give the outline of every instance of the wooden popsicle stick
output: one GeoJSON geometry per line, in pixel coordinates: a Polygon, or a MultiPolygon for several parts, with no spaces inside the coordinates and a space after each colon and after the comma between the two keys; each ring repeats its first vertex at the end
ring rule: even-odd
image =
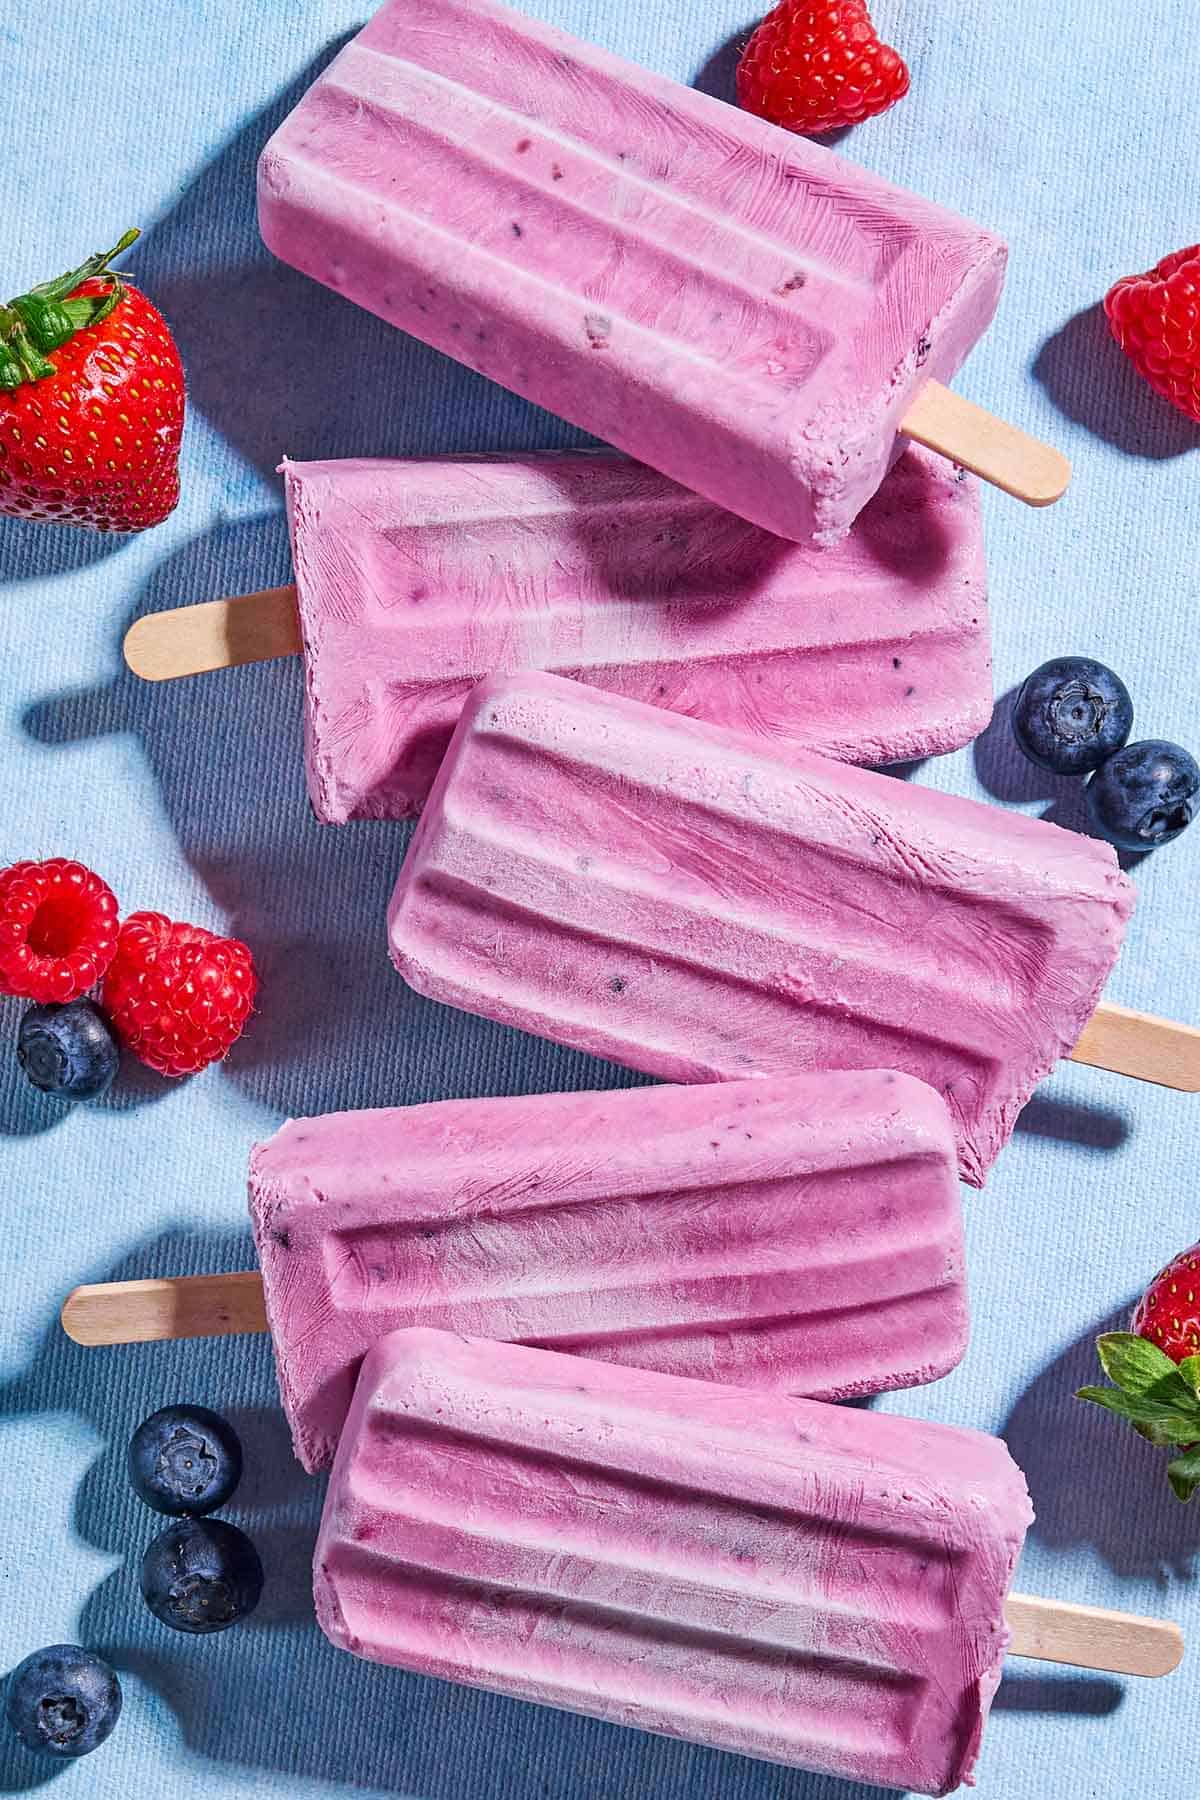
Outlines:
{"type": "MultiPolygon", "coordinates": [[[[254,1271],[194,1277],[167,1278],[77,1286],[62,1305],[61,1318],[64,1330],[74,1341],[88,1346],[264,1331],[267,1327],[261,1276],[254,1271]]],[[[1183,1638],[1175,1623],[1014,1593],[1004,1609],[1012,1636],[1010,1654],[1129,1675],[1161,1676],[1173,1671],[1183,1656],[1183,1638]]]]}
{"type": "Polygon", "coordinates": [[[995,486],[1030,505],[1040,507],[1058,501],[1070,483],[1071,465],[1062,453],[991,414],[941,384],[931,381],[920,391],[899,426],[904,435],[960,464],[995,486]]]}
{"type": "Polygon", "coordinates": [[[262,1332],[268,1330],[261,1275],[257,1271],[83,1285],[73,1290],[62,1305],[60,1316],[64,1331],[77,1343],[92,1346],[262,1332]]]}
{"type": "Polygon", "coordinates": [[[1184,1092],[1200,1092],[1200,1029],[1101,1001],[1072,1053],[1070,1060],[1184,1092]]]}
{"type": "Polygon", "coordinates": [[[1115,1611],[1053,1601],[1042,1597],[1011,1594],[1004,1610],[1012,1636],[1009,1654],[1129,1675],[1157,1677],[1173,1672],[1183,1658],[1184,1646],[1181,1628],[1175,1623],[1115,1611]]]}
{"type": "Polygon", "coordinates": [[[124,656],[129,669],[146,681],[161,681],[296,654],[302,649],[294,585],[141,616],[129,629],[124,640],[124,656]]]}

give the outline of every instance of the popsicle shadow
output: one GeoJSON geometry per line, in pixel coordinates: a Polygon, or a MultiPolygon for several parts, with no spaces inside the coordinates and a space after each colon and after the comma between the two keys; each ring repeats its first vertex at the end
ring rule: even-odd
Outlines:
{"type": "Polygon", "coordinates": [[[298,458],[414,454],[529,445],[564,446],[589,442],[585,435],[460,366],[273,258],[259,239],[255,202],[255,165],[265,142],[352,33],[345,33],[326,47],[262,112],[236,134],[129,255],[128,264],[172,325],[187,369],[191,401],[262,474],[271,475],[284,453],[298,458]]]}
{"type": "Polygon", "coordinates": [[[1062,413],[1128,456],[1164,461],[1200,447],[1200,428],[1155,392],[1138,373],[1112,337],[1100,301],[1072,316],[1043,344],[1033,364],[1033,374],[1062,413]]]}
{"type": "Polygon", "coordinates": [[[1120,1683],[1104,1677],[1089,1676],[1010,1676],[1006,1674],[995,1697],[994,1709],[1014,1712],[1101,1717],[1116,1712],[1124,1698],[1124,1690],[1120,1683]]]}
{"type": "Polygon", "coordinates": [[[1080,1385],[1103,1383],[1094,1341],[1101,1332],[1127,1329],[1133,1297],[1127,1304],[1096,1324],[1054,1359],[1017,1401],[1002,1433],[1028,1481],[1036,1516],[1030,1539],[1055,1551],[1091,1544],[1120,1577],[1156,1576],[1165,1589],[1169,1578],[1194,1580],[1196,1555],[1200,1548],[1200,1513],[1176,1501],[1165,1478],[1165,1456],[1103,1410],[1073,1398],[1080,1385]]]}
{"type": "MultiPolygon", "coordinates": [[[[23,717],[26,731],[50,747],[119,731],[139,734],[177,837],[236,933],[252,945],[261,981],[259,1012],[222,1069],[260,1102],[284,1115],[499,1092],[632,1085],[639,1076],[420,999],[393,972],[386,953],[385,911],[410,833],[408,825],[370,821],[337,828],[318,826],[309,809],[302,770],[302,677],[297,657],[180,681],[144,683],[122,665],[107,684],[36,700],[23,717]]],[[[158,565],[134,613],[287,582],[290,558],[282,513],[220,525],[158,565]]],[[[17,1130],[47,1129],[59,1114],[15,1088],[11,1070],[0,1080],[0,1114],[17,1130]]],[[[110,1103],[139,1104],[163,1091],[162,1084],[122,1071],[110,1103]]]]}

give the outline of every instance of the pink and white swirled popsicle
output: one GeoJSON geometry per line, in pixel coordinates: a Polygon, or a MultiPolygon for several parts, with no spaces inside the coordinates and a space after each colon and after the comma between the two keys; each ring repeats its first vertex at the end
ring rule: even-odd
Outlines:
{"type": "Polygon", "coordinates": [[[1069,472],[1058,456],[991,421],[962,420],[943,388],[991,320],[1002,286],[1006,250],[995,235],[765,122],[487,0],[390,0],[319,78],[265,148],[258,173],[262,237],[278,257],[450,355],[780,537],[831,543],[844,536],[910,435],[971,465],[1040,503],[1060,493],[1069,472]],[[929,417],[940,394],[952,418],[929,417]]]}
{"type": "Polygon", "coordinates": [[[954,1139],[945,1105],[928,1087],[892,1071],[871,1071],[727,1084],[468,1100],[293,1120],[251,1154],[249,1197],[281,1393],[299,1460],[311,1471],[331,1461],[363,1354],[387,1331],[414,1324],[544,1345],[612,1362],[749,1386],[839,1398],[932,1381],[955,1365],[965,1349],[968,1324],[954,1139]]]}
{"type": "Polygon", "coordinates": [[[769,750],[740,734],[535,672],[481,684],[469,700],[395,889],[388,920],[393,961],[419,992],[678,1082],[736,1079],[832,1066],[903,1068],[943,1094],[955,1121],[963,1177],[979,1185],[1035,1085],[1079,1042],[1119,948],[1134,893],[1110,846],[1047,823],[796,750],[769,750]]]}
{"type": "Polygon", "coordinates": [[[479,678],[508,670],[539,666],[658,706],[738,727],[770,744],[804,744],[861,764],[906,760],[955,749],[982,731],[992,707],[987,599],[978,483],[928,451],[910,448],[838,546],[823,551],[775,538],[640,464],[611,453],[284,462],[296,586],[144,615],[126,636],[126,658],[136,673],[156,681],[299,651],[304,655],[305,769],[313,810],[323,822],[410,816],[424,804],[466,695],[479,678]]]}
{"type": "Polygon", "coordinates": [[[896,467],[843,543],[828,552],[785,543],[627,459],[608,455],[289,463],[284,466],[306,679],[306,765],[311,802],[322,821],[411,815],[424,803],[467,694],[483,675],[528,667],[549,669],[655,705],[739,727],[771,745],[806,744],[857,762],[888,762],[944,752],[967,742],[985,727],[992,707],[986,591],[978,487],[928,452],[913,450],[896,467]]]}
{"type": "Polygon", "coordinates": [[[1024,1481],[1001,1441],[981,1433],[598,1364],[541,1350],[408,1330],[381,1340],[365,1361],[334,1466],[313,1565],[317,1618],[332,1643],[363,1657],[826,1774],[939,1796],[971,1778],[1010,1635],[1005,1599],[1032,1513],[1024,1481]]]}

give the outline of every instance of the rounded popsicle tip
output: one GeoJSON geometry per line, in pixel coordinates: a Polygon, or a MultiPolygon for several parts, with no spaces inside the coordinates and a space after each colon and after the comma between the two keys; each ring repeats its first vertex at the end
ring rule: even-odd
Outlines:
{"type": "Polygon", "coordinates": [[[1157,1654],[1153,1658],[1152,1674],[1162,1676],[1172,1673],[1182,1662],[1185,1649],[1184,1639],[1181,1627],[1172,1622],[1164,1622],[1164,1629],[1159,1635],[1156,1645],[1157,1654]]]}
{"type": "Polygon", "coordinates": [[[1043,444],[1030,437],[1031,452],[1024,466],[1025,490],[1009,489],[1033,507],[1045,507],[1058,501],[1066,491],[1072,478],[1072,465],[1065,455],[1052,446],[1043,444]]]}
{"type": "Polygon", "coordinates": [[[60,1309],[60,1323],[66,1335],[79,1345],[92,1346],[106,1341],[105,1336],[96,1334],[94,1312],[89,1303],[91,1289],[87,1286],[77,1286],[66,1297],[60,1309]]]}
{"type": "Polygon", "coordinates": [[[164,666],[162,655],[162,631],[160,615],[150,614],[135,620],[126,632],[123,642],[123,654],[127,667],[142,680],[159,681],[169,678],[170,670],[164,666]]]}

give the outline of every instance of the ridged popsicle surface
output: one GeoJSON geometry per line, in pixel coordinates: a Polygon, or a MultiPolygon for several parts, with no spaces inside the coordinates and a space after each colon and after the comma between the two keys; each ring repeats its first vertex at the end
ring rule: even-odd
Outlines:
{"type": "Polygon", "coordinates": [[[955,1365],[965,1349],[968,1321],[953,1132],[939,1096],[904,1074],[871,1071],[727,1084],[459,1101],[294,1120],[251,1153],[250,1200],[283,1401],[300,1461],[312,1471],[331,1461],[364,1352],[390,1330],[415,1324],[546,1345],[609,1361],[742,1385],[838,1398],[931,1381],[955,1365]]]}
{"type": "Polygon", "coordinates": [[[418,1330],[384,1338],[366,1358],[332,1475],[313,1566],[318,1620],[335,1645],[368,1658],[823,1773],[940,1796],[971,1776],[1008,1639],[1003,1606],[1031,1513],[1024,1482],[1001,1441],[980,1433],[593,1363],[551,1352],[418,1330]]]}
{"type": "Polygon", "coordinates": [[[488,0],[390,0],[319,78],[265,147],[258,177],[262,237],[277,256],[389,321],[780,537],[831,543],[842,537],[895,458],[900,420],[926,379],[950,379],[993,316],[1003,279],[1006,252],[999,238],[757,118],[488,0]]]}
{"type": "Polygon", "coordinates": [[[987,724],[992,704],[987,601],[978,484],[932,454],[913,448],[900,460],[842,543],[829,550],[785,543],[640,465],[610,454],[335,461],[284,465],[306,673],[306,767],[313,808],[323,821],[410,816],[424,803],[468,691],[484,675],[539,666],[656,705],[745,730],[769,745],[806,744],[841,759],[875,764],[942,753],[969,741],[987,724]]]}
{"type": "Polygon", "coordinates": [[[1134,893],[1110,846],[1050,824],[796,750],[769,752],[741,735],[536,672],[481,684],[469,701],[397,883],[388,920],[393,961],[418,992],[678,1082],[735,1079],[827,1067],[904,1069],[943,1094],[955,1123],[963,1177],[979,1185],[1035,1086],[1076,1043],[1116,957],[1134,893]]]}

